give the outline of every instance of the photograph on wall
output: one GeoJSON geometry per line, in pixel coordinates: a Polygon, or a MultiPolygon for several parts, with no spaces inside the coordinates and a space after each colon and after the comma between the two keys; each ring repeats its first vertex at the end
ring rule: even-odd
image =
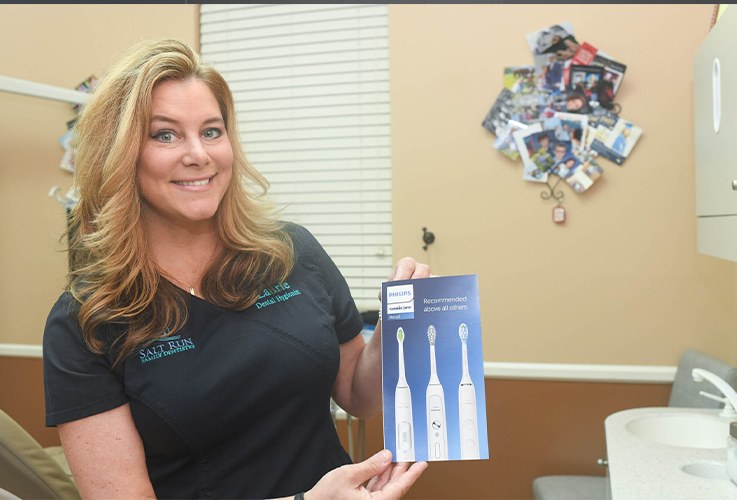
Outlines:
{"type": "Polygon", "coordinates": [[[504,87],[516,94],[526,94],[535,93],[537,89],[537,80],[534,66],[529,65],[525,66],[509,66],[504,68],[503,73],[503,79],[504,87]]]}
{"type": "Polygon", "coordinates": [[[519,153],[523,163],[523,179],[528,181],[544,183],[548,181],[548,171],[554,164],[551,146],[554,141],[552,131],[543,131],[541,123],[537,122],[530,125],[524,130],[519,130],[513,133],[517,147],[519,153]]]}
{"type": "Polygon", "coordinates": [[[477,275],[462,275],[387,282],[382,283],[382,372],[384,447],[392,451],[395,462],[467,460],[489,459],[481,326],[477,275]]]}
{"type": "Polygon", "coordinates": [[[574,155],[579,156],[583,154],[585,139],[588,127],[588,115],[560,112],[555,112],[552,118],[545,119],[543,123],[544,129],[553,130],[556,141],[567,141],[571,143],[571,151],[574,155]]]}
{"type": "Polygon", "coordinates": [[[575,38],[573,28],[570,22],[563,23],[549,26],[549,27],[532,32],[526,35],[527,42],[535,63],[535,67],[539,70],[550,61],[547,55],[552,55],[562,62],[571,59],[578,49],[579,45],[575,38]]]}
{"type": "Polygon", "coordinates": [[[566,107],[566,96],[564,93],[556,91],[557,92],[542,92],[537,95],[538,120],[545,120],[553,117],[556,112],[565,111],[566,107]]]}
{"type": "Polygon", "coordinates": [[[626,69],[626,65],[604,56],[600,54],[597,54],[593,61],[593,65],[601,67],[603,74],[602,78],[605,81],[611,82],[613,91],[613,95],[616,95],[622,83],[626,69]]]}
{"type": "Polygon", "coordinates": [[[633,123],[623,118],[620,118],[604,140],[595,140],[591,147],[604,157],[612,161],[618,165],[622,165],[638,141],[642,133],[642,129],[633,123]]]}
{"type": "Polygon", "coordinates": [[[552,131],[548,130],[542,130],[544,131],[529,135],[524,138],[525,148],[530,159],[531,164],[529,169],[525,168],[524,176],[525,180],[548,179],[548,173],[555,164],[556,159],[554,147],[555,141],[552,131]]]}
{"type": "Polygon", "coordinates": [[[539,62],[536,67],[536,71],[540,83],[539,86],[544,90],[550,92],[561,92],[565,90],[565,84],[566,66],[565,61],[560,60],[553,54],[544,54],[538,57],[539,62]]]}
{"type": "Polygon", "coordinates": [[[567,91],[565,97],[565,111],[570,113],[585,114],[590,114],[594,111],[591,105],[590,106],[589,98],[581,88],[575,88],[567,91]]]}
{"type": "Polygon", "coordinates": [[[570,141],[557,140],[553,143],[552,148],[553,165],[549,170],[550,173],[557,175],[560,177],[565,177],[575,170],[581,163],[578,157],[573,154],[571,143],[570,141]]]}
{"type": "Polygon", "coordinates": [[[566,183],[577,193],[582,193],[586,191],[600,178],[603,173],[603,168],[593,161],[580,164],[565,177],[566,183]]]}
{"type": "Polygon", "coordinates": [[[513,120],[509,120],[505,126],[499,131],[493,145],[493,147],[503,153],[507,157],[513,160],[519,159],[520,155],[513,134],[518,130],[524,130],[528,128],[527,124],[513,120]]]}
{"type": "Polygon", "coordinates": [[[575,156],[571,155],[564,155],[564,157],[557,161],[555,165],[551,170],[550,173],[554,174],[564,179],[571,176],[575,171],[581,164],[581,163],[575,156]]]}
{"type": "Polygon", "coordinates": [[[512,91],[504,87],[500,92],[495,101],[482,122],[482,126],[497,136],[500,131],[512,117],[515,111],[514,106],[514,95],[512,91]]]}
{"type": "Polygon", "coordinates": [[[579,90],[591,101],[598,101],[596,94],[600,79],[602,79],[603,71],[602,67],[596,66],[570,65],[570,72],[569,81],[567,90],[579,90]]]}
{"type": "Polygon", "coordinates": [[[517,94],[506,88],[503,88],[482,121],[482,126],[497,136],[501,134],[507,123],[511,120],[522,123],[527,123],[532,122],[538,119],[540,115],[540,94],[536,92],[517,94]]]}
{"type": "Polygon", "coordinates": [[[574,55],[571,60],[571,65],[592,65],[598,52],[598,49],[592,45],[586,42],[582,42],[574,55]]]}
{"type": "Polygon", "coordinates": [[[619,118],[616,114],[604,109],[597,109],[595,113],[589,115],[588,132],[585,139],[585,149],[593,149],[593,144],[596,139],[603,144],[605,143],[612,132],[619,118]]]}

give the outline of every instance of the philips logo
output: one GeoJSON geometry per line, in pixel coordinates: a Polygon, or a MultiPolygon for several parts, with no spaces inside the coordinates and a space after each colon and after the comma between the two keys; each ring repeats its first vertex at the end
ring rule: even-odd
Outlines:
{"type": "Polygon", "coordinates": [[[412,319],[414,316],[414,284],[387,286],[386,293],[386,298],[387,314],[386,319],[390,320],[405,319],[412,319]]]}
{"type": "Polygon", "coordinates": [[[387,303],[394,303],[412,301],[414,297],[413,285],[411,284],[405,285],[387,286],[387,303]]]}

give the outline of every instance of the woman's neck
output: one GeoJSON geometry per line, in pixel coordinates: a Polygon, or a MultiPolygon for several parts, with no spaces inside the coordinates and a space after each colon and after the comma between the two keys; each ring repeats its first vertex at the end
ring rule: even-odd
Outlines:
{"type": "Polygon", "coordinates": [[[193,294],[201,296],[200,289],[200,282],[210,264],[223,247],[213,224],[204,224],[189,228],[153,225],[144,225],[148,244],[148,249],[153,260],[163,277],[193,294]]]}

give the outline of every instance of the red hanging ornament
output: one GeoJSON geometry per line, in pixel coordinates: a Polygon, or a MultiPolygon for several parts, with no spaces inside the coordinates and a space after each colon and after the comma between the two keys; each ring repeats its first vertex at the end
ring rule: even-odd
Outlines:
{"type": "Polygon", "coordinates": [[[566,218],[566,214],[565,207],[560,203],[553,207],[552,212],[552,220],[556,223],[561,224],[565,222],[566,218]]]}

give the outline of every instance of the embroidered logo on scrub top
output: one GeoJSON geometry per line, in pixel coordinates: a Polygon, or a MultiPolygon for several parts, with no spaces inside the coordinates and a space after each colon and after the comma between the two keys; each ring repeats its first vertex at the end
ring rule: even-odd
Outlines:
{"type": "Polygon", "coordinates": [[[177,354],[191,349],[195,349],[196,346],[192,338],[183,338],[180,336],[173,336],[169,337],[163,337],[155,340],[153,345],[139,351],[139,357],[141,364],[156,360],[168,356],[177,354]]]}
{"type": "Polygon", "coordinates": [[[259,297],[255,305],[258,310],[275,304],[281,302],[285,302],[295,296],[301,295],[300,290],[291,287],[291,286],[288,282],[284,282],[265,289],[259,297]]]}

